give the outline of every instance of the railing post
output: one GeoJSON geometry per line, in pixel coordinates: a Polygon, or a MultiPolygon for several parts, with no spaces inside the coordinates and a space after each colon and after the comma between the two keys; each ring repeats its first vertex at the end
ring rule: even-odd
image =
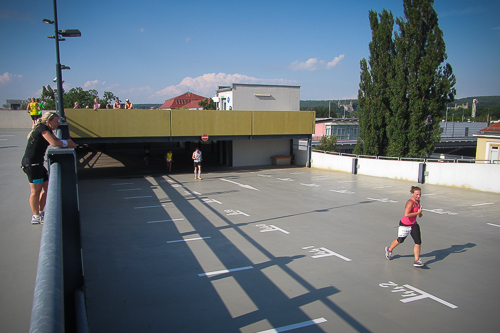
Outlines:
{"type": "Polygon", "coordinates": [[[425,180],[425,163],[419,163],[418,179],[418,183],[423,184],[424,184],[425,180]]]}
{"type": "Polygon", "coordinates": [[[78,183],[76,165],[76,155],[74,149],[66,149],[52,148],[48,150],[48,160],[50,164],[56,163],[60,165],[61,175],[60,189],[61,195],[62,239],[63,263],[64,299],[65,323],[66,332],[74,332],[76,327],[75,291],[82,288],[84,284],[82,262],[81,240],[80,229],[80,219],[78,197],[78,183]]]}

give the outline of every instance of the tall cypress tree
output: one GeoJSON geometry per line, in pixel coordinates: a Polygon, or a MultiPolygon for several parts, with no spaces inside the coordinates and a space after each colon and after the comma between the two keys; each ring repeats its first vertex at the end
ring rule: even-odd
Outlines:
{"type": "Polygon", "coordinates": [[[385,10],[379,15],[380,23],[375,12],[370,11],[370,22],[372,30],[372,42],[370,42],[370,69],[364,58],[361,62],[361,78],[359,96],[361,113],[360,118],[360,142],[356,149],[356,153],[409,157],[422,157],[433,152],[440,133],[438,118],[448,103],[454,101],[455,89],[455,79],[451,65],[442,63],[447,59],[442,31],[439,29],[437,15],[433,7],[434,0],[403,0],[405,19],[397,18],[399,29],[392,41],[392,31],[394,23],[392,15],[385,10]]]}
{"type": "Polygon", "coordinates": [[[392,76],[392,60],[394,56],[394,44],[392,38],[394,19],[392,13],[385,10],[380,14],[370,10],[369,15],[370,23],[372,31],[372,40],[369,45],[370,52],[369,65],[369,69],[366,59],[362,59],[360,63],[361,71],[361,78],[360,87],[358,94],[359,105],[362,112],[360,115],[360,139],[354,153],[372,155],[385,155],[388,143],[388,139],[386,130],[387,126],[387,122],[390,117],[390,113],[389,83],[388,78],[392,76]]]}
{"type": "Polygon", "coordinates": [[[436,142],[440,136],[438,118],[442,110],[446,109],[446,104],[454,100],[455,91],[454,87],[455,81],[451,66],[447,64],[442,65],[447,58],[443,33],[438,25],[438,18],[433,6],[434,0],[404,0],[404,10],[406,21],[398,19],[400,33],[396,35],[396,45],[405,45],[398,52],[398,57],[403,59],[405,68],[407,69],[406,86],[407,105],[409,113],[408,142],[408,150],[406,157],[424,157],[434,151],[436,142]]]}

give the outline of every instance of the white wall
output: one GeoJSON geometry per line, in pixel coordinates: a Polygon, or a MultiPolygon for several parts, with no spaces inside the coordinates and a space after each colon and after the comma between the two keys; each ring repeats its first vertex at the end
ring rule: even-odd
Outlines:
{"type": "Polygon", "coordinates": [[[234,101],[233,106],[233,110],[275,111],[300,111],[300,86],[281,86],[259,85],[253,85],[233,84],[233,95],[234,101]],[[271,95],[269,96],[254,96],[257,94],[271,95]]]}
{"type": "Polygon", "coordinates": [[[474,189],[479,189],[483,191],[496,192],[500,193],[500,164],[460,163],[444,163],[434,162],[432,163],[426,163],[426,170],[425,183],[474,189]]]}
{"type": "Polygon", "coordinates": [[[272,165],[271,156],[278,155],[290,155],[290,139],[270,140],[233,140],[233,167],[242,166],[272,165]]]}
{"type": "Polygon", "coordinates": [[[32,121],[30,115],[24,110],[0,110],[0,128],[15,129],[31,129],[32,125],[32,121]]]}
{"type": "Polygon", "coordinates": [[[392,160],[375,159],[365,158],[358,158],[358,168],[357,173],[359,174],[380,177],[390,178],[411,181],[417,182],[418,180],[419,163],[423,162],[416,162],[392,160]]]}
{"type": "MultiPolygon", "coordinates": [[[[458,163],[426,162],[426,169],[425,184],[442,185],[491,192],[500,193],[500,164],[458,163]]],[[[359,168],[357,170],[358,174],[381,177],[405,180],[417,182],[420,161],[401,161],[377,159],[358,158],[358,164],[359,168]]],[[[311,167],[316,168],[337,171],[352,172],[352,156],[343,156],[316,152],[312,152],[312,156],[311,167]]]]}

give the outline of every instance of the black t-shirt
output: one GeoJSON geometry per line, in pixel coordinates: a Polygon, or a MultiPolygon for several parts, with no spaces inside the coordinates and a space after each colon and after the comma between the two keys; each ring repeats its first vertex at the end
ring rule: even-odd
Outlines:
{"type": "Polygon", "coordinates": [[[44,124],[37,124],[34,128],[29,134],[24,156],[22,164],[28,164],[43,163],[45,155],[49,142],[42,136],[42,132],[47,131],[51,131],[49,127],[44,124]]]}

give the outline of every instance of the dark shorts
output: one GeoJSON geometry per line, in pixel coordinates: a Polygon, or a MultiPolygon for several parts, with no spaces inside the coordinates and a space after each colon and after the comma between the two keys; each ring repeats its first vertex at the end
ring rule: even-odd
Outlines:
{"type": "Polygon", "coordinates": [[[198,166],[201,167],[201,162],[194,162],[194,168],[197,168],[198,166]]]}
{"type": "MultiPolygon", "coordinates": [[[[413,239],[415,243],[415,244],[420,245],[421,243],[421,236],[420,227],[418,223],[417,223],[412,226],[411,225],[411,230],[410,234],[413,239]]],[[[398,237],[397,240],[400,244],[404,242],[406,238],[407,237],[398,237]]],[[[400,221],[399,224],[401,226],[407,226],[400,221]]]]}
{"type": "Polygon", "coordinates": [[[22,167],[23,170],[26,174],[30,183],[40,184],[45,182],[48,181],[48,173],[46,169],[43,165],[39,165],[35,166],[30,166],[22,167]]]}
{"type": "Polygon", "coordinates": [[[31,119],[33,120],[37,120],[37,119],[41,118],[41,115],[31,115],[31,119]]]}

